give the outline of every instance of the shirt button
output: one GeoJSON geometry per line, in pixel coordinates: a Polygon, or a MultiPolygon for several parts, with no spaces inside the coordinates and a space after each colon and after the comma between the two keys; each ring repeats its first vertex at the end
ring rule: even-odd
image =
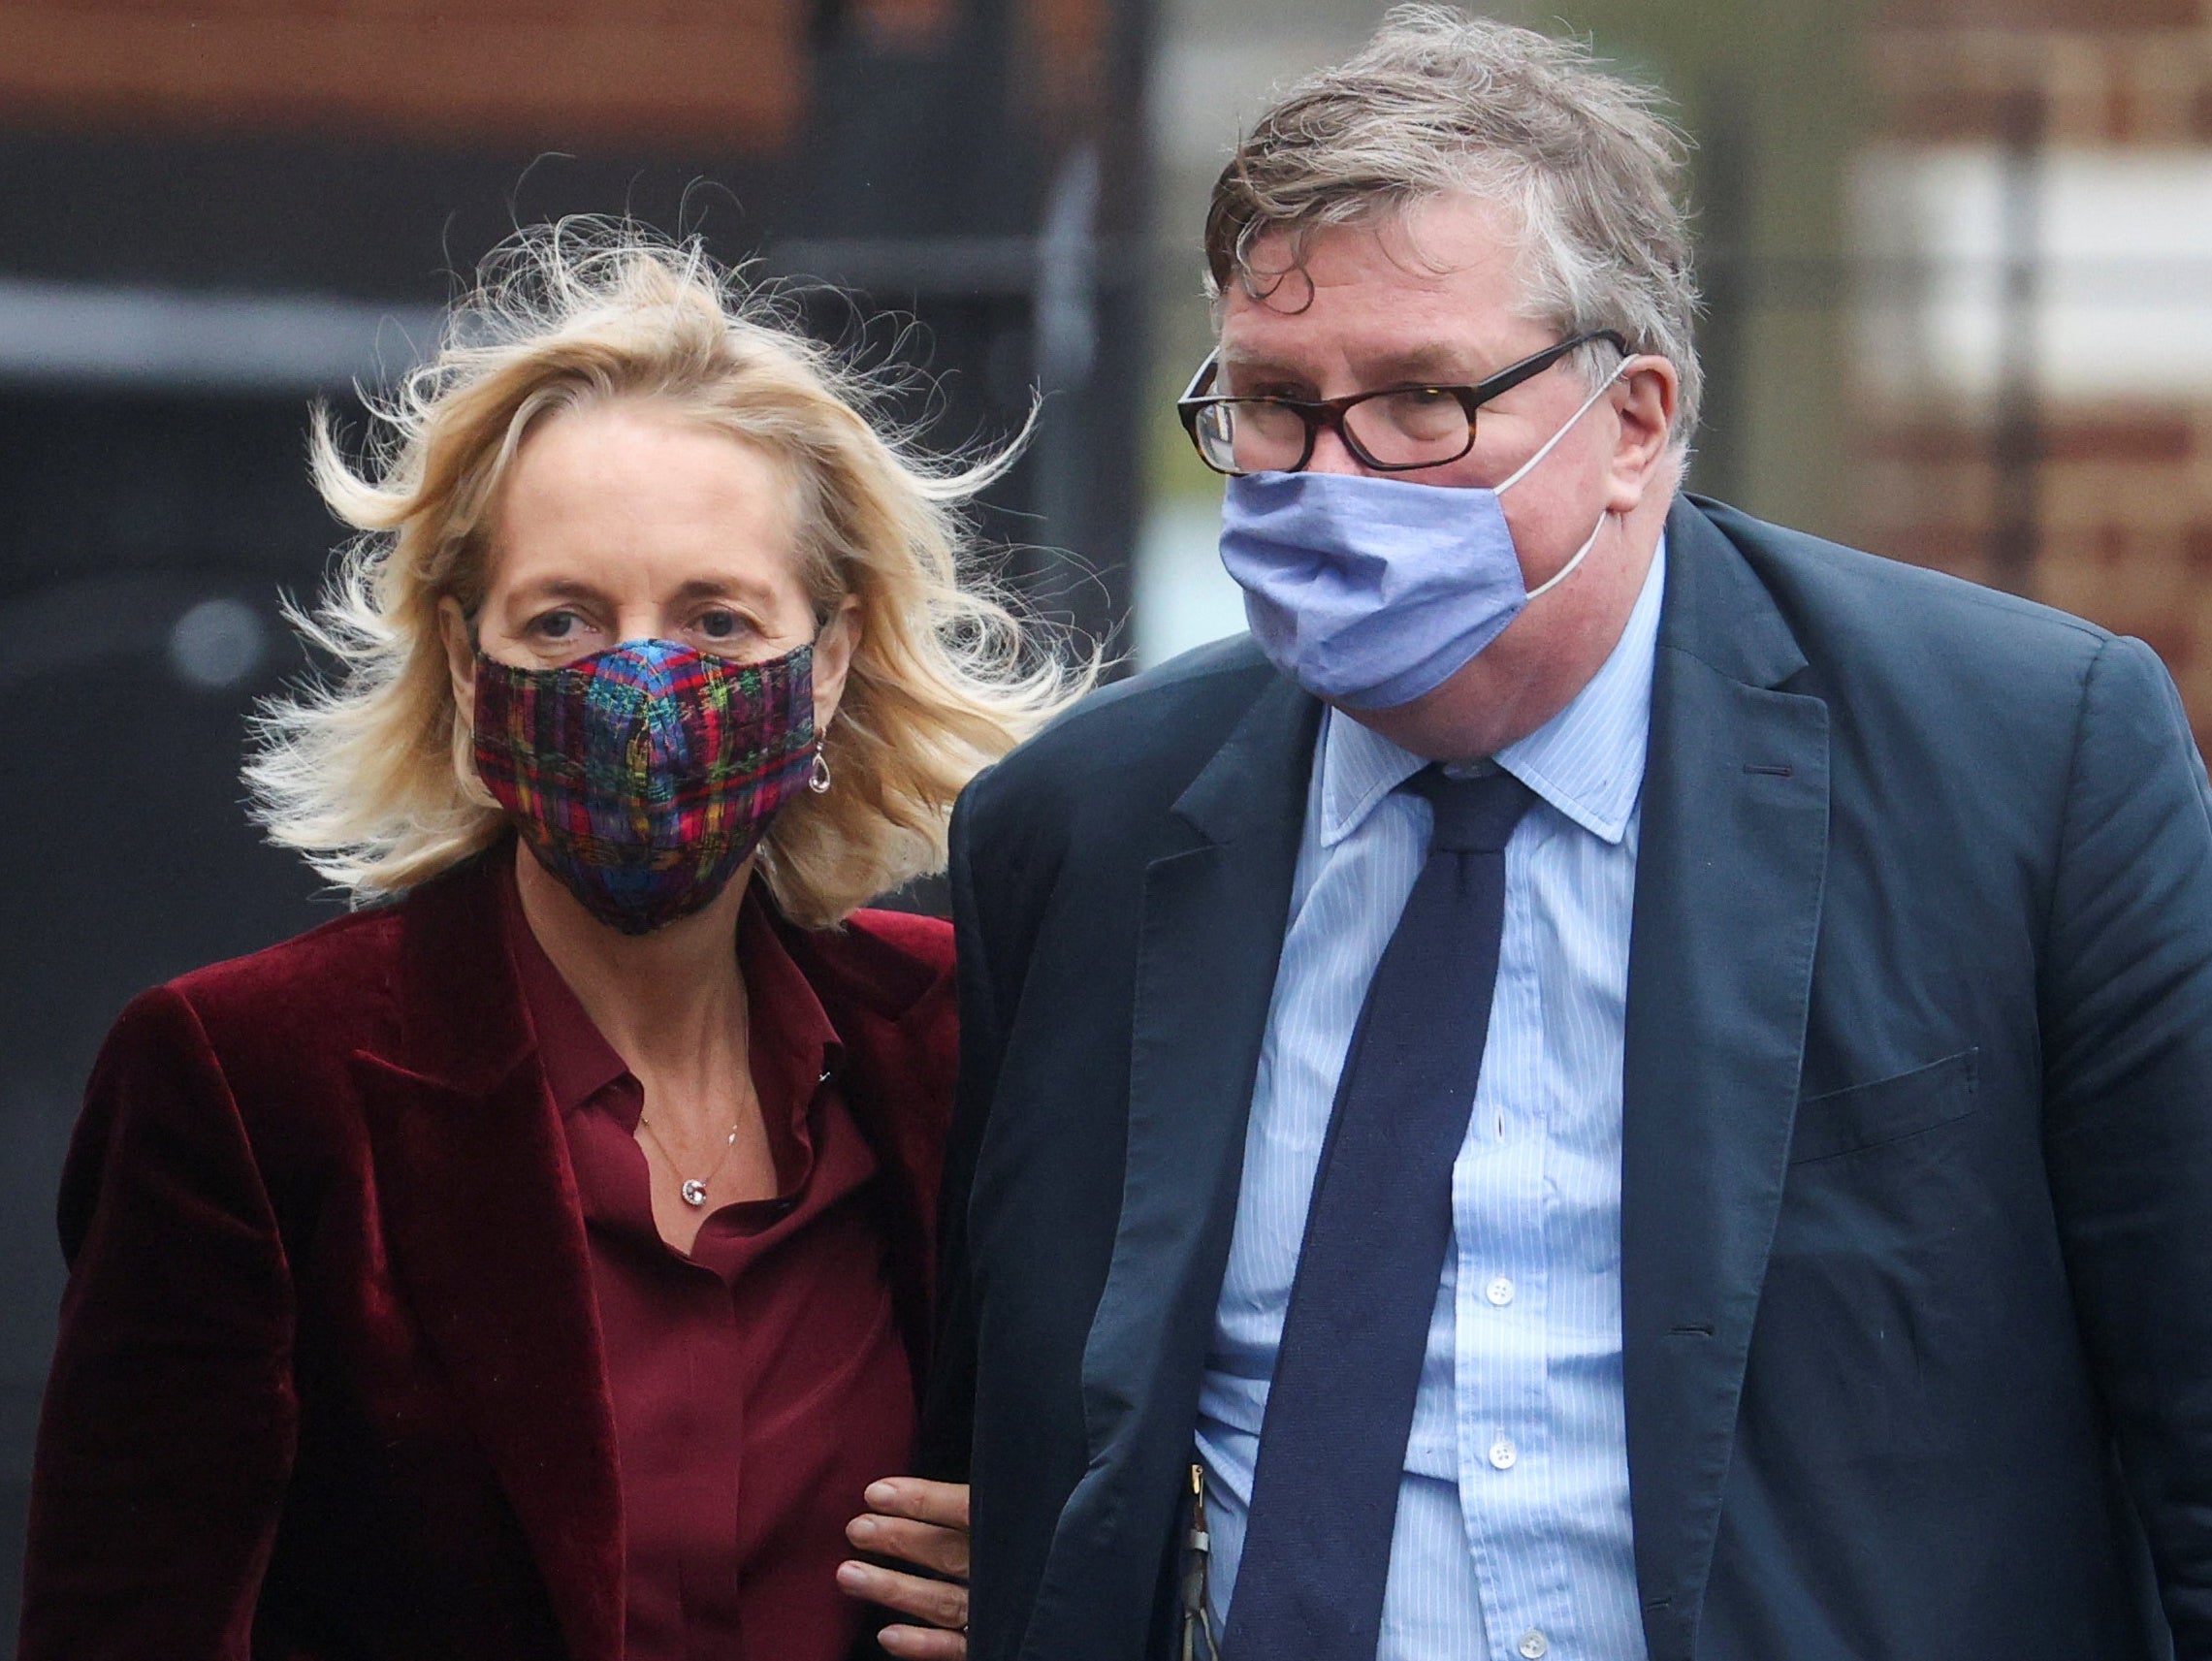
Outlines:
{"type": "Polygon", "coordinates": [[[1503,1471],[1511,1469],[1517,1461],[1518,1453],[1515,1446],[1510,1439],[1500,1435],[1493,1443],[1489,1452],[1490,1462],[1498,1470],[1503,1471]]]}
{"type": "Polygon", "coordinates": [[[1518,1652],[1528,1661],[1539,1661],[1548,1653],[1549,1644],[1547,1637],[1539,1630],[1531,1629],[1521,1637],[1518,1646],[1518,1652]]]}
{"type": "Polygon", "coordinates": [[[1491,1280],[1486,1287],[1486,1295],[1492,1305],[1502,1307],[1512,1302],[1515,1294],[1514,1285],[1510,1279],[1501,1275],[1491,1280]]]}

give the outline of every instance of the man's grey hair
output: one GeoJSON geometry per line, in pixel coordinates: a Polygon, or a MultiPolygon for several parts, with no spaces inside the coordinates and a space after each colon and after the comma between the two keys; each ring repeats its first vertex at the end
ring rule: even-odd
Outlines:
{"type": "MultiPolygon", "coordinates": [[[[1271,233],[1286,232],[1295,263],[1304,236],[1321,227],[1373,222],[1431,197],[1460,192],[1512,207],[1521,217],[1528,302],[1538,319],[1567,334],[1613,328],[1638,352],[1664,356],[1679,371],[1681,392],[1672,437],[1685,446],[1695,427],[1702,384],[1692,331],[1698,301],[1684,211],[1676,195],[1688,143],[1659,111],[1661,94],[1605,71],[1587,45],[1467,16],[1448,6],[1411,3],[1391,10],[1377,34],[1354,58],[1297,82],[1261,115],[1216,182],[1206,223],[1205,253],[1214,295],[1234,280],[1259,295],[1282,275],[1249,264],[1255,243],[1271,233]]],[[[1593,346],[1581,356],[1593,387],[1618,362],[1608,347],[1593,346]]]]}

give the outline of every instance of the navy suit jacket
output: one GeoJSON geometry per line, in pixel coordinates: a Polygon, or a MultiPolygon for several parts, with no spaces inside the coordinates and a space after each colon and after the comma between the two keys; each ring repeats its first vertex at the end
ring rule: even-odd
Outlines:
{"type": "MultiPolygon", "coordinates": [[[[1651,1661],[2132,1660],[2212,1654],[2212,796],[2170,681],[2148,649],[2050,610],[1808,538],[1686,496],[1672,511],[1628,975],[1621,1229],[1626,1427],[1637,1579],[1651,1661]]],[[[930,1426],[937,1469],[974,1480],[976,1661],[1129,1661],[1165,1654],[1172,1560],[1202,1370],[1232,1228],[1250,1093],[1288,907],[1319,710],[1243,641],[1206,649],[1096,697],[974,784],[954,823],[964,1072],[946,1198],[947,1319],[930,1426]]]]}

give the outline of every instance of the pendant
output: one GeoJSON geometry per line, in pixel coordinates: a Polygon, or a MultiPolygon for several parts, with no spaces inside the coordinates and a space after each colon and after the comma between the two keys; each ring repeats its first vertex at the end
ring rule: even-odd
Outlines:
{"type": "Polygon", "coordinates": [[[683,1183],[681,1189],[682,1198],[689,1206],[698,1207],[704,1204],[706,1198],[706,1183],[698,1179],[689,1179],[683,1183]]]}

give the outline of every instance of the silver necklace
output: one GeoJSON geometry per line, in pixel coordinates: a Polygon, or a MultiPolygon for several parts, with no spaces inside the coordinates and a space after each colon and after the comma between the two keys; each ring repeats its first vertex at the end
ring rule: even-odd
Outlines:
{"type": "MultiPolygon", "coordinates": [[[[685,1179],[681,1181],[680,1193],[686,1203],[695,1208],[702,1207],[706,1201],[708,1189],[729,1158],[740,1127],[733,1123],[720,1157],[704,1177],[685,1179]]],[[[653,1126],[641,1113],[639,1122],[673,1171],[681,1177],[681,1172],[673,1154],[653,1126]]]]}

